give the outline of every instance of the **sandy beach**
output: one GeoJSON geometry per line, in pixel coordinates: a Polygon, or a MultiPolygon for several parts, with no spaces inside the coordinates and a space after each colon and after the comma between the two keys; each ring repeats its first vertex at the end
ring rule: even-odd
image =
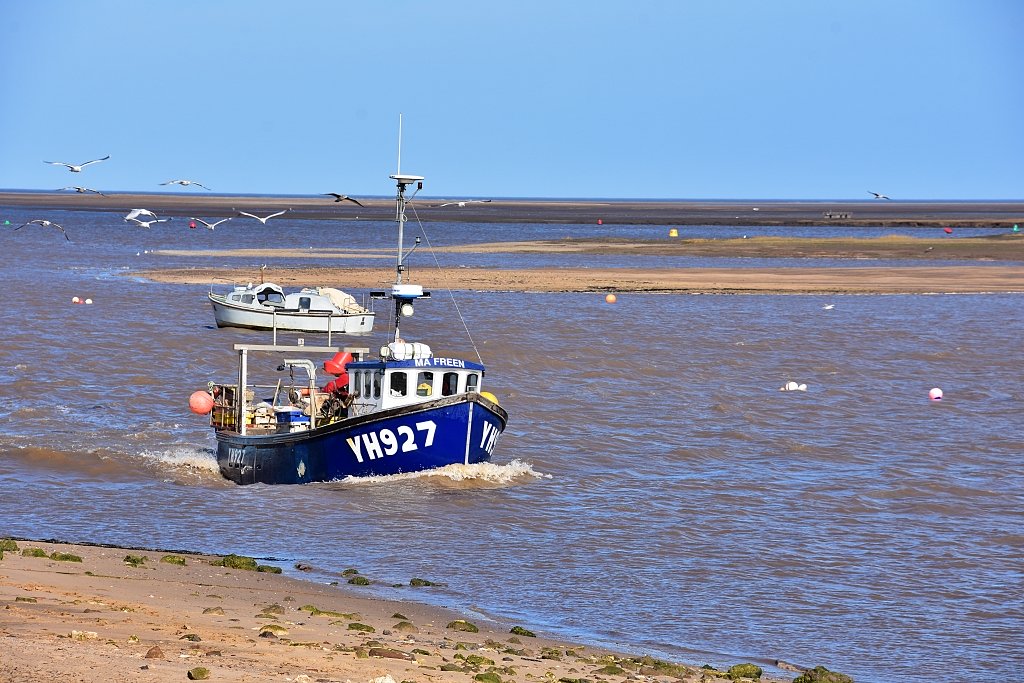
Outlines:
{"type": "MultiPolygon", "coordinates": [[[[735,662],[712,670],[680,665],[639,654],[629,655],[547,638],[532,632],[529,624],[500,623],[416,602],[415,592],[432,590],[430,586],[408,586],[409,598],[400,602],[360,596],[358,585],[324,585],[266,571],[216,565],[223,557],[187,553],[76,545],[45,541],[7,540],[0,565],[0,680],[22,683],[64,681],[182,681],[186,680],[328,682],[412,681],[504,683],[534,681],[725,681],[731,666],[755,663],[735,662]]],[[[761,681],[790,681],[793,676],[763,675],[761,681]]],[[[781,663],[782,670],[796,670],[792,665],[781,663]]]]}

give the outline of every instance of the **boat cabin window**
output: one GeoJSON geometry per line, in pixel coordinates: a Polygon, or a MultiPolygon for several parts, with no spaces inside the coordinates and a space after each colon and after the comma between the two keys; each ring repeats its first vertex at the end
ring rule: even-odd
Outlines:
{"type": "Polygon", "coordinates": [[[403,397],[407,395],[407,374],[404,372],[396,372],[391,372],[390,381],[390,386],[391,396],[396,397],[403,397]]]}
{"type": "Polygon", "coordinates": [[[233,301],[239,301],[246,304],[250,304],[254,301],[254,297],[252,294],[236,295],[238,294],[230,296],[233,301]]]}
{"type": "Polygon", "coordinates": [[[466,391],[469,392],[477,392],[479,388],[479,375],[475,373],[471,373],[467,376],[466,391]]]}
{"type": "Polygon", "coordinates": [[[449,396],[458,393],[458,388],[459,374],[455,372],[446,372],[443,376],[441,390],[442,396],[449,396]]]}
{"type": "Polygon", "coordinates": [[[257,298],[260,303],[264,303],[283,304],[283,298],[280,293],[272,290],[264,290],[257,295],[257,298]]]}
{"type": "Polygon", "coordinates": [[[373,375],[373,398],[379,398],[381,394],[381,378],[383,373],[374,372],[373,375]]]}
{"type": "MultiPolygon", "coordinates": [[[[371,385],[373,372],[365,371],[361,372],[363,384],[363,395],[367,397],[371,397],[371,385]]],[[[379,396],[379,389],[378,394],[379,396]]]]}
{"type": "Polygon", "coordinates": [[[311,305],[311,297],[299,297],[299,308],[301,309],[308,310],[311,305]]]}
{"type": "Polygon", "coordinates": [[[433,392],[433,372],[427,371],[423,371],[418,374],[417,383],[417,396],[430,396],[433,392]]]}
{"type": "Polygon", "coordinates": [[[351,392],[354,397],[361,397],[361,384],[362,386],[361,377],[364,371],[357,371],[351,374],[351,378],[352,390],[351,392]]]}

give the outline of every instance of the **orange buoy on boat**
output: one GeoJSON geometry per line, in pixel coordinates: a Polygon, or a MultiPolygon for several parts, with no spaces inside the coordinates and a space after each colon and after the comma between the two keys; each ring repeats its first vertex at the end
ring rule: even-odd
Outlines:
{"type": "Polygon", "coordinates": [[[199,415],[205,415],[210,413],[214,405],[214,400],[209,392],[200,390],[193,393],[189,399],[189,407],[192,412],[199,415]]]}
{"type": "Polygon", "coordinates": [[[323,366],[325,371],[332,375],[339,376],[346,373],[346,368],[347,364],[353,361],[353,357],[351,353],[347,352],[338,352],[330,359],[325,361],[323,366]]]}

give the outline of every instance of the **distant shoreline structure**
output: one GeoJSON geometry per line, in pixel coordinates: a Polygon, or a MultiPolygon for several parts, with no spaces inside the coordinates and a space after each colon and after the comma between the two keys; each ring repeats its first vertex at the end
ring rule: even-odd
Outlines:
{"type": "MultiPolygon", "coordinates": [[[[425,222],[533,223],[578,224],[788,226],[827,225],[902,227],[933,227],[938,226],[996,228],[1024,223],[1024,200],[933,201],[813,200],[670,200],[492,198],[489,202],[458,201],[466,198],[433,197],[417,201],[409,207],[425,222]]],[[[336,204],[332,198],[315,195],[262,195],[104,192],[107,196],[41,191],[0,191],[0,207],[46,210],[124,211],[139,205],[171,216],[206,215],[213,217],[233,216],[237,211],[291,208],[288,219],[394,221],[393,198],[359,197],[364,206],[336,204]]]]}

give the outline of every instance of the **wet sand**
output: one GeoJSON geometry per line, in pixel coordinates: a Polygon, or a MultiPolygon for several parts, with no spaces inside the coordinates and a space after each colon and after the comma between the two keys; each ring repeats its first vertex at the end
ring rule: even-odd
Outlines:
{"type": "MultiPolygon", "coordinates": [[[[797,226],[801,225],[1010,227],[1015,223],[1024,223],[1024,201],[930,201],[838,200],[834,201],[684,200],[637,201],[633,200],[496,199],[458,205],[459,198],[419,197],[409,206],[408,217],[429,222],[594,223],[648,225],[736,225],[797,226]]],[[[394,197],[357,197],[364,207],[318,195],[256,196],[224,195],[198,190],[184,190],[178,193],[108,193],[104,196],[70,192],[22,192],[0,190],[0,206],[69,209],[92,211],[126,211],[131,208],[144,207],[174,216],[226,217],[242,211],[274,211],[291,208],[290,217],[300,219],[373,220],[394,220],[394,197]]]]}
{"type": "MultiPolygon", "coordinates": [[[[416,602],[416,591],[437,590],[429,586],[405,587],[410,597],[400,602],[361,596],[359,586],[331,586],[275,574],[210,565],[221,558],[204,555],[20,540],[0,556],[0,680],[21,683],[63,681],[184,681],[199,676],[201,667],[212,681],[358,682],[429,681],[445,683],[583,680],[669,682],[725,681],[723,670],[741,661],[719,665],[719,673],[528,634],[512,634],[514,626],[531,630],[528,625],[495,622],[416,602]],[[72,554],[82,561],[56,560],[54,553],[72,554]],[[177,558],[183,565],[161,561],[168,556],[177,558]],[[25,555],[37,548],[43,556],[25,555]]],[[[793,674],[783,678],[767,675],[761,681],[792,680],[793,674]]]]}

